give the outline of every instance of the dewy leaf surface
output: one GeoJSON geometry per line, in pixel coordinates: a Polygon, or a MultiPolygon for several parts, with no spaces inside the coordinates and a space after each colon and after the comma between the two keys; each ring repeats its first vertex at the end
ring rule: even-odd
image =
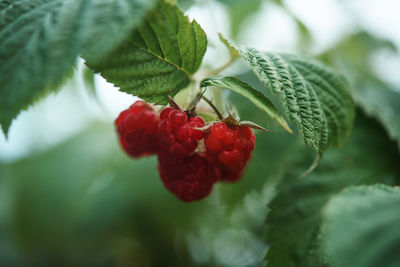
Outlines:
{"type": "Polygon", "coordinates": [[[269,90],[278,95],[284,109],[291,121],[296,123],[306,145],[310,144],[321,155],[326,148],[330,145],[341,145],[348,136],[352,126],[354,115],[354,102],[347,82],[343,76],[328,68],[316,62],[292,55],[275,53],[264,53],[251,48],[242,48],[229,41],[227,44],[230,49],[234,48],[249,65],[253,71],[269,90]]]}
{"type": "Polygon", "coordinates": [[[12,120],[21,110],[26,108],[37,98],[51,89],[55,89],[62,81],[66,74],[70,73],[78,55],[82,55],[93,61],[97,61],[121,43],[121,42],[142,19],[149,9],[155,4],[155,0],[117,0],[113,1],[105,0],[9,0],[0,2],[0,123],[4,131],[7,132],[12,120]]]}
{"type": "Polygon", "coordinates": [[[292,133],[292,132],[283,116],[280,115],[278,110],[270,100],[264,95],[260,92],[255,89],[245,82],[241,81],[234,77],[224,77],[222,78],[209,78],[202,81],[201,85],[202,87],[213,86],[217,86],[229,89],[247,98],[257,107],[268,114],[268,116],[275,120],[285,129],[289,132],[292,133]]]}
{"type": "Polygon", "coordinates": [[[88,60],[87,65],[125,92],[138,96],[150,102],[161,103],[167,103],[168,95],[172,96],[190,83],[192,74],[196,72],[202,61],[207,45],[206,35],[197,22],[189,20],[178,7],[166,3],[160,2],[156,9],[148,15],[144,21],[111,55],[100,62],[95,63],[88,60]]]}
{"type": "Polygon", "coordinates": [[[351,266],[354,267],[372,267],[376,266],[395,267],[400,266],[400,188],[376,184],[378,185],[352,187],[348,188],[339,194],[334,196],[325,207],[323,213],[322,236],[323,248],[332,266],[343,267],[351,266]]]}

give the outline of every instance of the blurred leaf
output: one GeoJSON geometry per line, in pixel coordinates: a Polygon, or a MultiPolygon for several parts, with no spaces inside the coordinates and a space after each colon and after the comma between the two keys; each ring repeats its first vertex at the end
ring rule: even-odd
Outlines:
{"type": "Polygon", "coordinates": [[[184,10],[186,10],[192,6],[194,3],[195,5],[196,0],[178,0],[178,6],[184,10]]]}
{"type": "Polygon", "coordinates": [[[400,93],[395,91],[381,81],[372,77],[368,77],[359,81],[360,85],[356,89],[355,98],[359,106],[369,115],[377,119],[381,123],[388,133],[391,138],[397,142],[400,152],[400,122],[399,118],[400,112],[400,93]]]}
{"type": "Polygon", "coordinates": [[[234,47],[250,66],[253,71],[269,90],[279,95],[282,105],[290,120],[296,123],[306,145],[311,144],[320,156],[329,145],[341,145],[345,141],[351,130],[354,114],[354,105],[352,97],[350,93],[348,84],[344,77],[330,69],[316,62],[285,54],[263,53],[251,48],[248,49],[240,47],[229,41],[229,47],[234,47]]]}
{"type": "MultiPolygon", "coordinates": [[[[374,76],[372,69],[371,55],[376,51],[382,49],[387,49],[393,52],[396,52],[395,44],[390,41],[383,39],[381,39],[366,32],[361,31],[347,37],[334,47],[326,51],[319,55],[319,58],[332,65],[336,65],[340,68],[345,67],[347,71],[355,72],[355,75],[359,70],[363,73],[367,72],[371,75],[374,76]]],[[[353,73],[347,77],[353,78],[353,73]]]]}
{"type": "MultiPolygon", "coordinates": [[[[338,148],[327,151],[317,168],[309,176],[299,179],[299,174],[308,166],[311,159],[306,157],[303,151],[290,151],[290,158],[281,164],[292,167],[284,170],[284,177],[278,189],[278,193],[269,206],[271,210],[267,217],[267,224],[268,228],[266,238],[270,245],[266,258],[269,266],[305,266],[309,267],[316,266],[326,266],[326,259],[321,256],[319,245],[319,234],[321,219],[321,210],[330,197],[349,185],[372,184],[379,182],[389,184],[400,183],[400,171],[398,163],[400,159],[397,151],[382,128],[375,122],[358,113],[353,133],[350,137],[346,146],[340,149],[338,148]]],[[[364,251],[361,247],[357,247],[360,251],[364,251]]],[[[340,231],[346,231],[345,227],[340,231]]]]}
{"type": "Polygon", "coordinates": [[[395,188],[378,184],[371,186],[361,186],[348,188],[333,197],[324,208],[322,230],[322,241],[324,244],[323,248],[333,266],[342,267],[352,266],[353,267],[371,267],[378,266],[393,267],[400,266],[400,255],[399,251],[400,245],[400,187],[395,188]]]}
{"type": "Polygon", "coordinates": [[[341,42],[338,46],[331,50],[327,51],[319,57],[345,70],[352,84],[352,87],[356,102],[368,115],[373,117],[379,121],[384,127],[392,139],[397,141],[400,150],[400,122],[397,118],[400,113],[400,93],[394,88],[383,81],[374,73],[373,68],[374,62],[371,61],[371,56],[376,50],[383,49],[388,49],[393,52],[393,56],[399,56],[393,43],[389,41],[377,38],[365,32],[360,32],[349,37],[341,42]]]}
{"type": "Polygon", "coordinates": [[[273,119],[277,121],[284,129],[291,133],[293,133],[287,124],[285,119],[280,115],[278,110],[270,100],[264,95],[246,83],[239,80],[233,77],[225,77],[221,78],[210,78],[206,79],[201,82],[201,87],[213,86],[217,86],[229,89],[247,98],[257,107],[262,110],[266,113],[273,119]]]}
{"type": "Polygon", "coordinates": [[[300,34],[300,46],[302,46],[302,48],[306,48],[310,46],[312,38],[311,34],[307,27],[290,9],[286,8],[285,4],[280,0],[273,0],[273,2],[282,8],[291,16],[294,21],[295,22],[300,34]]]}
{"type": "Polygon", "coordinates": [[[22,0],[20,1],[2,1],[0,8],[0,73],[0,121],[3,131],[7,134],[11,122],[22,109],[26,109],[34,100],[57,87],[71,70],[79,54],[84,55],[87,60],[97,61],[117,46],[135,26],[139,24],[147,10],[152,7],[155,1],[127,0],[110,1],[106,0],[81,0],[71,1],[49,0],[22,0]]]}
{"type": "Polygon", "coordinates": [[[264,0],[249,0],[245,1],[231,0],[217,0],[220,2],[224,3],[227,7],[230,19],[230,23],[233,39],[237,38],[244,21],[250,17],[255,13],[260,10],[261,5],[264,0]]]}
{"type": "Polygon", "coordinates": [[[183,88],[188,85],[192,78],[191,75],[196,72],[202,61],[207,45],[207,39],[204,32],[196,21],[191,22],[178,7],[160,2],[157,8],[147,16],[145,20],[129,38],[109,56],[96,63],[88,60],[86,64],[123,91],[141,97],[147,101],[164,104],[168,102],[168,95],[173,96],[183,88]]]}
{"type": "Polygon", "coordinates": [[[300,45],[302,48],[306,48],[310,47],[312,39],[311,33],[310,32],[306,25],[298,18],[293,13],[289,12],[290,16],[291,15],[295,22],[299,31],[300,35],[300,45]]]}

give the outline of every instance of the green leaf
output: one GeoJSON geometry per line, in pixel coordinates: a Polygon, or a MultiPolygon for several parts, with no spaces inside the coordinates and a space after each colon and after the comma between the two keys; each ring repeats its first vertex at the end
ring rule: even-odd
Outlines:
{"type": "Polygon", "coordinates": [[[186,10],[190,8],[190,7],[196,3],[196,0],[178,0],[177,3],[178,1],[178,6],[184,10],[186,10]]]}
{"type": "Polygon", "coordinates": [[[249,0],[245,1],[229,0],[218,0],[226,5],[229,15],[232,35],[235,39],[240,32],[242,26],[244,22],[258,11],[259,11],[263,2],[262,0],[249,0]]]}
{"type": "Polygon", "coordinates": [[[361,186],[348,188],[331,199],[326,206],[323,213],[322,237],[325,251],[329,260],[333,266],[342,267],[352,266],[353,267],[371,267],[378,266],[393,267],[400,266],[400,255],[399,251],[400,245],[400,189],[378,184],[371,186],[361,186]]]}
{"type": "Polygon", "coordinates": [[[355,98],[359,106],[369,115],[377,119],[381,123],[388,133],[391,138],[397,142],[400,151],[400,122],[399,118],[400,112],[400,93],[394,90],[378,79],[373,79],[371,76],[367,78],[359,81],[359,85],[355,91],[355,98]]]}
{"type": "Polygon", "coordinates": [[[154,0],[145,1],[139,0],[118,0],[114,1],[104,0],[21,0],[17,1],[2,1],[0,6],[0,123],[4,131],[7,132],[12,120],[21,110],[26,108],[36,99],[59,85],[68,73],[72,73],[72,68],[77,58],[80,54],[93,61],[97,61],[117,46],[142,19],[147,11],[154,5],[154,0]]]}
{"type": "Polygon", "coordinates": [[[393,57],[398,57],[396,47],[391,41],[378,38],[366,32],[359,32],[350,36],[333,48],[320,55],[322,59],[336,65],[339,68],[345,71],[351,83],[356,103],[363,109],[365,113],[377,119],[384,127],[387,131],[390,137],[397,142],[400,150],[400,122],[397,118],[400,113],[400,94],[396,88],[381,79],[374,70],[374,66],[375,62],[371,60],[371,55],[375,53],[377,50],[390,52],[393,57]]]}
{"type": "Polygon", "coordinates": [[[189,20],[178,7],[160,2],[157,8],[147,16],[144,22],[125,40],[123,44],[111,53],[111,55],[96,63],[88,60],[86,64],[125,92],[138,96],[150,102],[163,103],[168,103],[168,95],[173,96],[192,81],[191,75],[196,72],[202,61],[207,45],[206,35],[197,22],[189,20]]]}
{"type": "Polygon", "coordinates": [[[229,89],[247,98],[260,109],[267,113],[271,118],[275,120],[285,129],[292,134],[292,132],[285,119],[280,115],[278,110],[270,100],[264,95],[246,83],[237,79],[233,77],[225,77],[221,78],[209,78],[202,81],[201,84],[202,87],[213,86],[217,86],[229,89]]]}
{"type": "Polygon", "coordinates": [[[301,267],[326,266],[326,260],[321,253],[319,233],[321,220],[321,210],[331,197],[350,185],[374,184],[378,183],[395,184],[400,182],[399,153],[378,123],[365,117],[359,111],[355,124],[354,130],[345,147],[331,149],[326,152],[318,167],[307,177],[299,178],[299,174],[307,168],[312,157],[305,154],[303,150],[291,150],[286,152],[288,159],[282,160],[282,169],[285,168],[282,181],[278,187],[278,194],[269,205],[270,211],[267,217],[267,229],[266,240],[270,245],[266,258],[269,267],[301,267]]]}
{"type": "Polygon", "coordinates": [[[311,144],[320,156],[329,145],[341,145],[349,135],[352,126],[354,115],[354,102],[347,82],[343,76],[324,66],[316,62],[291,55],[274,53],[263,53],[251,48],[242,48],[229,41],[229,47],[233,47],[250,66],[253,71],[269,90],[278,95],[284,109],[291,121],[296,123],[306,145],[311,144]]]}
{"type": "Polygon", "coordinates": [[[222,33],[218,33],[219,38],[222,43],[228,48],[231,58],[231,60],[233,60],[240,57],[240,55],[234,46],[231,45],[229,40],[228,39],[224,37],[222,33]]]}
{"type": "Polygon", "coordinates": [[[286,5],[281,1],[283,0],[273,0],[274,3],[283,9],[287,14],[291,16],[291,17],[294,21],[296,25],[300,35],[300,42],[299,46],[302,48],[303,47],[310,47],[311,45],[312,37],[310,32],[305,24],[298,18],[296,14],[293,13],[291,9],[286,7],[286,5]]]}

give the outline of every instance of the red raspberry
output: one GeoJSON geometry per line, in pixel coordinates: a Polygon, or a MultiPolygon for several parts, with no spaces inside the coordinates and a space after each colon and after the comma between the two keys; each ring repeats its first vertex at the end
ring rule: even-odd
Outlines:
{"type": "Polygon", "coordinates": [[[205,157],[196,153],[182,157],[178,157],[172,154],[167,151],[159,152],[159,163],[158,167],[162,181],[165,187],[183,201],[188,202],[199,200],[209,195],[215,182],[219,179],[219,170],[212,165],[205,157]]]}
{"type": "Polygon", "coordinates": [[[218,122],[211,127],[211,132],[205,137],[206,154],[207,158],[215,163],[222,170],[221,180],[235,181],[240,178],[246,164],[249,159],[254,148],[255,141],[255,137],[251,129],[246,126],[237,126],[229,127],[223,122],[218,122]]]}
{"type": "Polygon", "coordinates": [[[159,149],[158,132],[159,118],[150,105],[143,101],[137,101],[127,109],[121,112],[115,123],[119,137],[120,142],[122,147],[126,153],[135,158],[157,153],[159,149]]]}
{"type": "Polygon", "coordinates": [[[165,149],[171,153],[177,155],[183,156],[192,154],[198,146],[198,141],[204,138],[204,134],[202,131],[193,129],[205,126],[203,118],[196,116],[189,118],[187,114],[182,110],[169,107],[165,107],[162,111],[160,115],[161,122],[159,127],[160,135],[160,145],[165,149]]]}

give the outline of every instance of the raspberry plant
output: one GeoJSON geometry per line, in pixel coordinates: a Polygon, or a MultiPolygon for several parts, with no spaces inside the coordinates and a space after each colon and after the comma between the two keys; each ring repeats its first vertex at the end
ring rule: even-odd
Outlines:
{"type": "MultiPolygon", "coordinates": [[[[256,140],[270,138],[270,133],[253,122],[249,112],[238,114],[233,102],[222,93],[228,90],[248,104],[247,110],[257,108],[263,115],[262,121],[282,128],[282,139],[297,136],[314,151],[313,162],[303,148],[287,148],[290,160],[280,162],[275,171],[278,178],[271,183],[279,192],[268,204],[270,211],[267,216],[265,234],[269,247],[266,257],[267,266],[398,266],[400,262],[397,251],[400,234],[398,230],[398,217],[399,189],[390,186],[399,183],[398,151],[387,139],[386,133],[363,115],[360,110],[380,122],[391,138],[399,143],[399,94],[374,76],[372,67],[362,72],[357,68],[370,63],[364,58],[354,60],[339,53],[347,44],[319,56],[326,64],[302,56],[258,50],[238,44],[221,33],[219,38],[229,52],[228,62],[213,62],[212,66],[201,64],[208,47],[207,35],[195,19],[190,20],[174,0],[65,0],[0,0],[0,124],[6,137],[13,119],[36,100],[49,92],[56,91],[72,71],[78,58],[82,58],[88,69],[98,74],[124,92],[142,98],[120,113],[114,123],[121,149],[132,158],[130,162],[135,164],[144,158],[157,157],[159,183],[183,202],[199,202],[209,196],[218,183],[230,188],[242,186],[248,166],[253,159],[259,161],[278,161],[268,154],[275,144],[259,147],[256,140]],[[255,86],[230,67],[235,62],[245,65],[262,86],[255,86]],[[381,157],[364,158],[381,149],[391,152],[381,157]],[[327,65],[334,65],[349,77],[356,89],[352,88],[344,75],[327,65]],[[379,139],[375,148],[366,137],[379,139]],[[356,112],[358,116],[355,132],[351,135],[356,112]],[[365,172],[366,167],[375,167],[373,172],[365,172]],[[281,164],[286,170],[281,174],[281,164]]],[[[233,1],[230,5],[245,8],[247,1],[233,1]]],[[[232,28],[232,40],[238,31],[237,25],[232,28]]],[[[370,49],[357,44],[357,50],[370,49]]],[[[256,1],[248,1],[250,10],[256,1]]]]}

